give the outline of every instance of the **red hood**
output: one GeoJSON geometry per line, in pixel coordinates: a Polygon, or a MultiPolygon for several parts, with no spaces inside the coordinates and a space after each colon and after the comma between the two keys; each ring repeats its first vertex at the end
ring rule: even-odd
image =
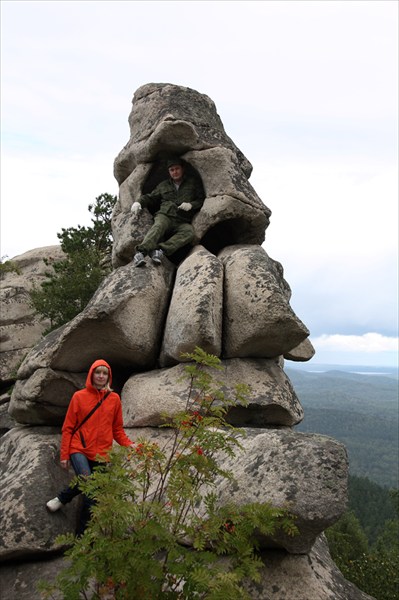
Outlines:
{"type": "Polygon", "coordinates": [[[103,359],[99,359],[94,362],[91,366],[88,372],[88,374],[86,380],[86,388],[90,390],[91,391],[98,391],[93,387],[92,380],[92,376],[93,372],[97,367],[102,366],[106,367],[108,369],[109,373],[109,379],[108,384],[111,388],[112,382],[112,373],[110,365],[104,360],[103,359]]]}

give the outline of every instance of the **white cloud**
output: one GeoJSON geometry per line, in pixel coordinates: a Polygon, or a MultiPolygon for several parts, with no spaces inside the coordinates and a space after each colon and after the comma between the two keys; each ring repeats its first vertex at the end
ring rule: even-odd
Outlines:
{"type": "Polygon", "coordinates": [[[387,250],[396,255],[398,214],[397,199],[397,168],[389,165],[371,165],[366,161],[353,157],[347,162],[318,161],[316,157],[307,156],[306,164],[298,164],[288,161],[283,165],[258,165],[258,169],[251,179],[253,185],[266,204],[272,209],[271,223],[266,234],[267,246],[283,251],[284,255],[297,255],[305,269],[303,258],[309,260],[312,265],[323,265],[326,256],[333,256],[336,260],[360,258],[364,261],[377,255],[385,255],[387,250]]]}
{"type": "Polygon", "coordinates": [[[371,332],[359,336],[355,335],[342,335],[338,334],[330,335],[322,335],[311,340],[316,349],[338,352],[374,353],[377,352],[397,352],[399,348],[399,338],[395,337],[387,337],[377,333],[371,332]]]}
{"type": "Polygon", "coordinates": [[[118,194],[117,183],[113,176],[112,161],[109,156],[97,155],[93,157],[76,154],[72,156],[43,156],[33,152],[32,156],[6,156],[2,162],[2,179],[3,197],[1,215],[1,255],[10,258],[34,248],[60,243],[56,234],[64,228],[90,224],[90,214],[87,207],[98,196],[103,193],[118,194]]]}
{"type": "Polygon", "coordinates": [[[373,332],[369,332],[362,335],[345,335],[341,334],[323,335],[316,337],[310,339],[315,349],[315,355],[311,362],[315,364],[344,365],[371,366],[389,367],[397,370],[399,365],[398,360],[399,337],[394,337],[386,336],[373,332]]]}

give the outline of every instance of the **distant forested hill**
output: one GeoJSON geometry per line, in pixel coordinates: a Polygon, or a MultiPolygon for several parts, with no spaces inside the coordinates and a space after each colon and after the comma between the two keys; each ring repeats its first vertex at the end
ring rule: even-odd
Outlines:
{"type": "Polygon", "coordinates": [[[366,477],[384,487],[398,488],[398,454],[399,450],[398,435],[398,380],[393,376],[381,375],[364,372],[360,373],[340,371],[311,372],[300,368],[289,368],[286,363],[285,371],[290,379],[305,411],[304,420],[296,429],[306,432],[321,433],[333,437],[346,445],[349,457],[351,475],[366,477]]]}

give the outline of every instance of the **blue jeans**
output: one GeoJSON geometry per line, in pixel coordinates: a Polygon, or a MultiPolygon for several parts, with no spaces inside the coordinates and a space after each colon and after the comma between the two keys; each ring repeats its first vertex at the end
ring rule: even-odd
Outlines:
{"type": "MultiPolygon", "coordinates": [[[[98,462],[90,460],[82,453],[74,453],[69,457],[76,475],[87,477],[91,475],[95,467],[99,465],[98,462]]],[[[82,494],[83,503],[76,532],[77,535],[81,535],[84,531],[90,519],[91,513],[91,509],[95,502],[94,500],[82,494]]],[[[72,499],[82,493],[77,484],[74,486],[69,486],[63,490],[57,495],[62,504],[66,504],[72,501],[72,499]]]]}

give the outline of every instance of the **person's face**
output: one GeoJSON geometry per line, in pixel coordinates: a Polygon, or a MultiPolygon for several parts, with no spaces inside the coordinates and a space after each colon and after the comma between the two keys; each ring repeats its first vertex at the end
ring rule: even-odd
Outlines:
{"type": "Polygon", "coordinates": [[[92,377],[92,382],[94,387],[100,390],[101,389],[107,384],[109,377],[108,369],[105,367],[97,367],[94,371],[92,377]]]}
{"type": "Polygon", "coordinates": [[[173,165],[168,169],[169,173],[169,174],[173,181],[179,182],[182,179],[184,170],[182,165],[173,165]]]}

